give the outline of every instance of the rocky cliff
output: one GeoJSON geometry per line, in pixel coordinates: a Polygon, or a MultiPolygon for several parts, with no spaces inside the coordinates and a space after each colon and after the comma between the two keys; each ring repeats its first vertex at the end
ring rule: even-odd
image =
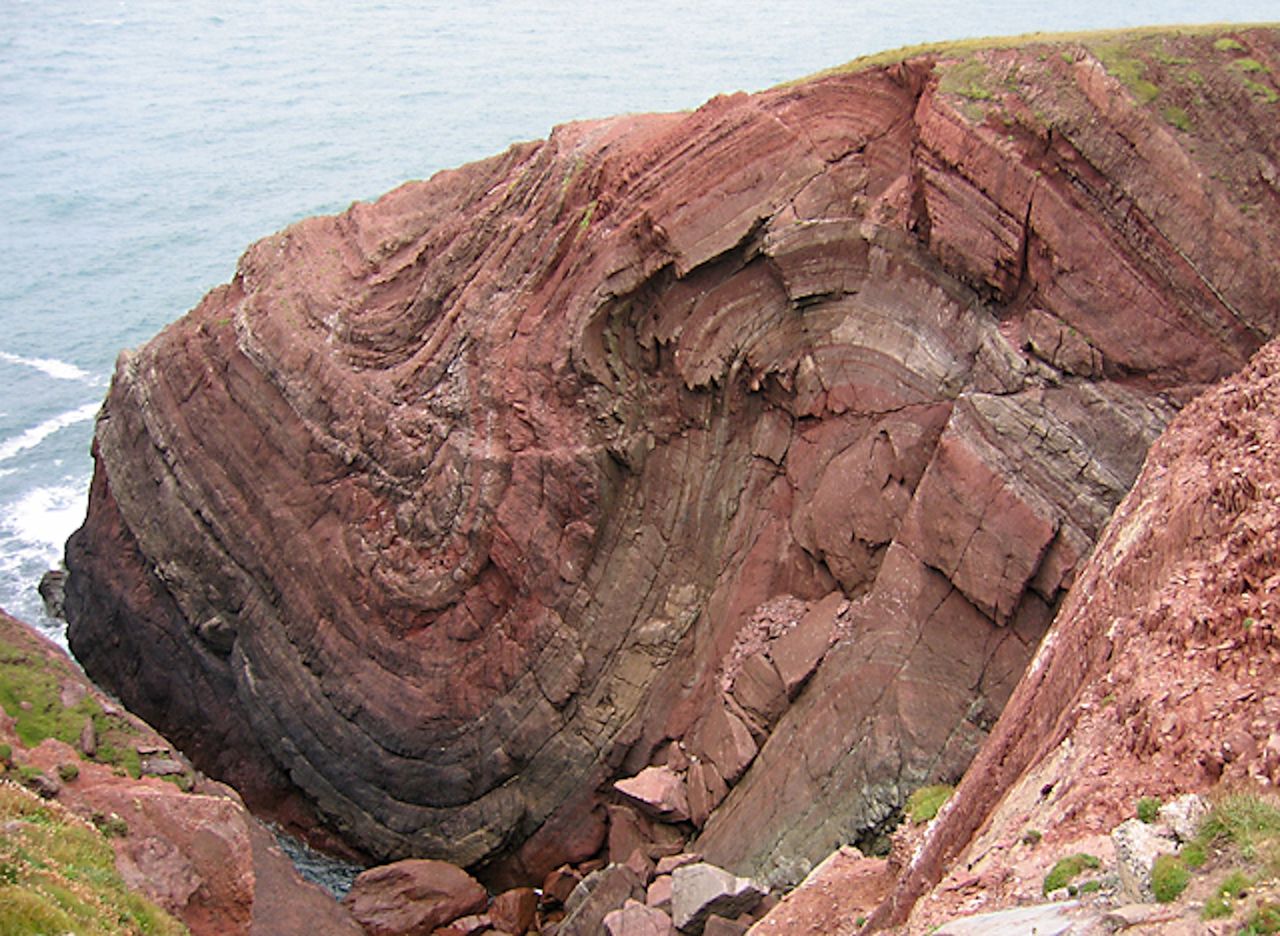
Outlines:
{"type": "Polygon", "coordinates": [[[97,427],[89,518],[68,545],[70,643],[87,670],[262,808],[306,803],[353,844],[376,857],[426,855],[525,877],[597,850],[626,807],[603,808],[613,780],[665,763],[687,803],[662,817],[723,866],[790,881],[836,845],[871,833],[924,780],[958,778],[978,749],[1151,443],[1183,401],[1243,364],[1275,329],[1280,305],[1280,122],[1275,121],[1280,33],[1253,30],[1113,35],[930,52],[757,94],[717,98],[695,112],[588,122],[260,241],[243,256],[234,279],[140,350],[123,355],[97,427]]]}
{"type": "Polygon", "coordinates": [[[1078,849],[1073,844],[1105,832],[1130,815],[1141,796],[1168,800],[1180,794],[1280,785],[1280,701],[1270,690],[1280,672],[1280,640],[1277,636],[1280,467],[1280,343],[1270,342],[1242,372],[1187,406],[1153,448],[1135,487],[1122,504],[982,751],[880,914],[879,922],[901,922],[926,890],[942,882],[934,899],[919,907],[908,930],[923,933],[981,890],[985,907],[1020,901],[1039,894],[1045,861],[1078,849]],[[1029,848],[1023,837],[1028,828],[1045,829],[1044,848],[1029,848]]]}

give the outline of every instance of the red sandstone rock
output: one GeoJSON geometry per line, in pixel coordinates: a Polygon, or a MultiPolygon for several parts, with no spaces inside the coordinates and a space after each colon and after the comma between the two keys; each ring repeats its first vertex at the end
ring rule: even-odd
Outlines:
{"type": "Polygon", "coordinates": [[[879,904],[886,894],[892,882],[885,859],[864,857],[857,849],[846,846],[835,851],[808,875],[803,882],[750,928],[751,936],[768,936],[772,934],[792,936],[824,936],[834,931],[834,927],[868,916],[879,904]]]}
{"type": "Polygon", "coordinates": [[[583,877],[571,867],[566,865],[552,872],[543,881],[542,887],[544,895],[548,898],[563,904],[581,881],[583,877]]]}
{"type": "Polygon", "coordinates": [[[538,902],[538,894],[531,888],[517,888],[500,893],[493,899],[488,912],[496,928],[504,930],[514,936],[522,936],[534,925],[538,902]]]}
{"type": "Polygon", "coordinates": [[[587,876],[565,904],[566,917],[558,926],[556,932],[557,936],[598,936],[602,931],[604,918],[612,912],[623,907],[629,900],[643,899],[644,888],[632,872],[622,865],[611,865],[587,876]]]}
{"type": "Polygon", "coordinates": [[[686,821],[690,815],[685,780],[667,766],[647,767],[634,777],[615,782],[614,788],[629,799],[635,802],[652,817],[664,821],[686,821]]]}
{"type": "Polygon", "coordinates": [[[645,902],[648,906],[656,908],[669,913],[672,893],[672,880],[670,874],[666,873],[654,878],[646,890],[645,902]]]}
{"type": "Polygon", "coordinates": [[[622,908],[611,912],[605,916],[603,921],[604,931],[610,936],[675,936],[675,929],[669,916],[661,911],[629,899],[622,908]]]}
{"type": "MultiPolygon", "coordinates": [[[[206,771],[239,783],[250,803],[276,812],[306,802],[373,855],[437,854],[508,881],[542,876],[603,832],[595,794],[673,741],[718,772],[725,795],[704,775],[698,816],[707,857],[779,881],[794,880],[852,832],[881,822],[928,772],[954,780],[978,748],[1149,446],[1179,403],[1238,367],[1277,327],[1280,206],[1274,195],[1280,124],[1225,66],[1209,35],[1183,34],[1134,53],[1158,73],[1172,56],[1203,64],[1203,87],[1171,79],[1158,105],[1137,101],[1088,44],[980,51],[963,63],[940,55],[709,102],[695,112],[584,122],[332,217],[307,220],[248,249],[232,280],[141,350],[123,355],[97,429],[89,517],[68,546],[70,639],[87,670],[164,728],[206,771]],[[766,673],[743,703],[723,685],[738,634],[766,601],[813,601],[852,602],[834,647],[780,637],[767,652],[792,702],[778,717],[766,673]],[[952,91],[961,66],[985,81],[981,102],[952,91]],[[1185,109],[1192,131],[1171,129],[1161,110],[1185,109]]],[[[1239,31],[1259,61],[1278,58],[1275,30],[1239,31]]],[[[1232,749],[1199,752],[1229,772],[1249,761],[1232,749]]]]}
{"type": "Polygon", "coordinates": [[[795,626],[770,645],[769,652],[788,695],[792,696],[809,677],[825,655],[835,635],[835,616],[846,603],[844,593],[836,591],[827,596],[799,619],[795,626]]]}
{"type": "Polygon", "coordinates": [[[422,859],[409,859],[369,869],[358,876],[342,903],[370,936],[406,936],[429,932],[468,914],[484,910],[489,902],[483,887],[461,869],[442,861],[422,859]]]}
{"type": "Polygon", "coordinates": [[[727,795],[727,787],[714,764],[699,762],[692,765],[688,774],[688,790],[691,819],[696,827],[701,828],[706,822],[711,813],[727,795]]]}

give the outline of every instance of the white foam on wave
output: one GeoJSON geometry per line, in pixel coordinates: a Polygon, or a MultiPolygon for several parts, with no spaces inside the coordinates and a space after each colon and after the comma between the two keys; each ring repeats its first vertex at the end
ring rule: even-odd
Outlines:
{"type": "Polygon", "coordinates": [[[9,352],[0,351],[0,360],[12,364],[33,368],[55,379],[92,383],[96,382],[93,375],[74,364],[53,358],[31,358],[13,354],[9,352]]]}
{"type": "Polygon", "coordinates": [[[0,462],[10,459],[21,452],[39,445],[44,439],[65,428],[94,418],[98,411],[100,404],[95,401],[51,418],[15,436],[0,443],[0,462]]]}
{"type": "Polygon", "coordinates": [[[28,555],[38,552],[44,562],[56,561],[67,539],[83,522],[86,510],[87,480],[71,481],[32,489],[4,508],[0,518],[0,524],[5,532],[21,543],[28,555]]]}

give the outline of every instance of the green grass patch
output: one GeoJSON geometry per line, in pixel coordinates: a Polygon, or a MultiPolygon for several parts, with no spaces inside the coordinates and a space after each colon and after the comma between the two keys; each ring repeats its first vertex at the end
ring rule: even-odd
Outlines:
{"type": "Polygon", "coordinates": [[[908,819],[918,825],[931,821],[954,791],[954,786],[942,784],[928,786],[917,789],[909,796],[905,806],[905,813],[908,819]]]}
{"type": "Polygon", "coordinates": [[[1186,888],[1190,880],[1190,872],[1183,862],[1178,856],[1165,854],[1157,857],[1154,862],[1151,874],[1151,884],[1152,892],[1158,902],[1167,903],[1177,899],[1186,888]]]}
{"type": "MultiPolygon", "coordinates": [[[[1181,25],[1087,31],[1039,32],[997,37],[986,37],[909,45],[860,57],[840,65],[779,85],[789,87],[838,74],[854,73],[892,65],[914,58],[931,57],[938,59],[966,57],[978,52],[1016,48],[1024,48],[1091,45],[1100,42],[1146,43],[1150,41],[1220,33],[1225,29],[1237,30],[1248,29],[1251,25],[1266,26],[1270,24],[1217,24],[1181,25]]],[[[1075,60],[1073,52],[1064,49],[1063,57],[1069,64],[1075,60]]]]}
{"type": "Polygon", "coordinates": [[[1091,49],[1108,73],[1121,82],[1143,104],[1151,103],[1160,93],[1160,88],[1145,77],[1146,64],[1134,54],[1131,44],[1127,42],[1100,42],[1093,45],[1091,49]]]}
{"type": "MultiPolygon", "coordinates": [[[[1265,73],[1269,71],[1267,67],[1257,60],[1250,58],[1242,58],[1234,60],[1231,64],[1232,67],[1243,72],[1250,73],[1265,73]]],[[[1249,617],[1246,621],[1246,626],[1250,626],[1253,622],[1249,617]]]]}
{"type": "Polygon", "coordinates": [[[1234,912],[1234,907],[1231,902],[1218,893],[1207,898],[1201,910],[1201,917],[1205,920],[1219,919],[1231,916],[1234,912]]]}
{"type": "Polygon", "coordinates": [[[1240,932],[1242,936],[1260,936],[1260,934],[1269,934],[1280,933],[1280,904],[1272,903],[1267,903],[1260,906],[1253,912],[1240,932]]]}
{"type": "Polygon", "coordinates": [[[0,823],[6,823],[6,834],[0,837],[0,935],[9,936],[73,933],[85,936],[114,936],[118,934],[152,934],[156,936],[175,936],[188,932],[184,926],[150,902],[128,891],[115,867],[115,855],[104,835],[56,804],[46,803],[12,784],[0,783],[0,823]]]}
{"type": "Polygon", "coordinates": [[[1185,844],[1179,853],[1187,867],[1194,870],[1204,866],[1208,857],[1204,844],[1199,841],[1192,841],[1185,844]]]}
{"type": "Polygon", "coordinates": [[[1162,109],[1162,115],[1165,121],[1176,129],[1183,132],[1190,132],[1192,128],[1192,121],[1187,111],[1180,107],[1174,106],[1170,106],[1162,109]]]}
{"type": "MultiPolygon", "coordinates": [[[[24,746],[32,747],[49,737],[75,746],[87,721],[92,721],[98,742],[94,760],[117,767],[135,778],[140,775],[140,758],[131,742],[139,736],[139,732],[127,719],[106,713],[92,696],[86,695],[69,707],[62,704],[60,677],[69,681],[77,678],[69,672],[69,664],[61,664],[55,659],[7,640],[0,639],[0,706],[14,719],[17,735],[24,746]]],[[[11,756],[0,757],[0,762],[7,762],[11,756]]]]}
{"type": "Polygon", "coordinates": [[[1066,887],[1078,876],[1087,870],[1095,870],[1101,867],[1101,861],[1095,856],[1085,853],[1078,853],[1059,859],[1044,878],[1041,891],[1046,895],[1066,887]]]}
{"type": "Polygon", "coordinates": [[[0,704],[15,721],[18,737],[26,747],[31,747],[50,737],[73,744],[78,738],[86,720],[101,713],[101,707],[88,695],[69,708],[62,705],[58,680],[42,655],[27,652],[5,641],[0,641],[0,704]]]}
{"type": "Polygon", "coordinates": [[[1245,861],[1258,863],[1269,876],[1280,876],[1280,801],[1273,797],[1244,792],[1224,796],[1213,807],[1201,825],[1195,841],[1204,847],[1233,848],[1245,861]]]}
{"type": "Polygon", "coordinates": [[[1236,39],[1229,37],[1221,37],[1214,42],[1214,48],[1218,51],[1244,51],[1244,46],[1236,39]]]}
{"type": "Polygon", "coordinates": [[[995,95],[989,85],[989,76],[987,66],[980,59],[972,58],[965,61],[945,67],[941,72],[938,89],[945,93],[957,95],[973,101],[984,101],[993,99],[995,95]]]}
{"type": "Polygon", "coordinates": [[[1253,883],[1252,879],[1242,871],[1236,870],[1227,875],[1220,884],[1217,890],[1217,894],[1234,899],[1240,899],[1244,897],[1253,883]]]}
{"type": "Polygon", "coordinates": [[[1160,798],[1147,796],[1139,799],[1136,805],[1136,815],[1143,823],[1150,824],[1154,823],[1158,818],[1158,813],[1162,804],[1160,798]]]}
{"type": "Polygon", "coordinates": [[[1275,103],[1280,97],[1274,89],[1246,78],[1242,80],[1245,88],[1254,96],[1268,103],[1275,103]]]}

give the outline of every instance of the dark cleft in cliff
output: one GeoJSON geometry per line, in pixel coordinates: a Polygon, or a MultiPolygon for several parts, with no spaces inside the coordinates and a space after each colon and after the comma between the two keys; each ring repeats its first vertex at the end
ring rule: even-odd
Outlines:
{"type": "Polygon", "coordinates": [[[711,862],[782,881],[886,819],[915,785],[959,777],[978,748],[1151,443],[1184,400],[1241,365],[1275,329],[1280,306],[1280,125],[1275,102],[1280,40],[1275,29],[1131,34],[980,50],[950,49],[757,94],[716,98],[695,112],[588,122],[260,241],[243,256],[234,279],[139,351],[123,354],[97,428],[90,516],[68,545],[70,642],[89,672],[261,807],[287,812],[304,802],[353,845],[379,858],[422,855],[529,877],[602,845],[611,782],[663,763],[683,786],[690,814],[672,819],[711,862]]]}

